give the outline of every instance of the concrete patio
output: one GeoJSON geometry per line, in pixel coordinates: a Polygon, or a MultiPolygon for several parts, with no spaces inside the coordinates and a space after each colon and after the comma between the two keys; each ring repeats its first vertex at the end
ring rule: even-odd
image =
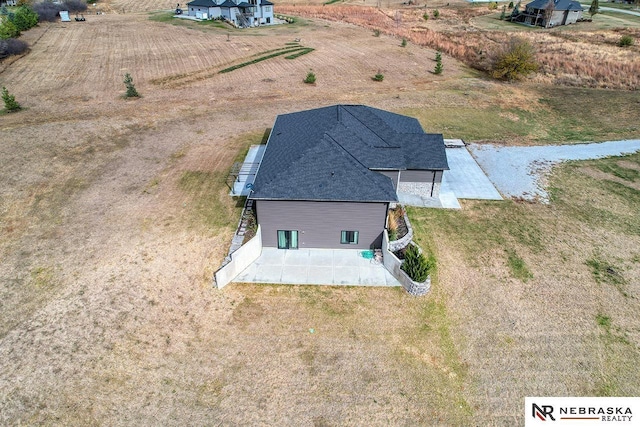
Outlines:
{"type": "Polygon", "coordinates": [[[382,264],[363,257],[362,250],[346,249],[310,249],[284,250],[273,248],[263,248],[260,257],[232,281],[247,283],[311,284],[322,285],[371,286],[402,286],[386,269],[382,264]]]}

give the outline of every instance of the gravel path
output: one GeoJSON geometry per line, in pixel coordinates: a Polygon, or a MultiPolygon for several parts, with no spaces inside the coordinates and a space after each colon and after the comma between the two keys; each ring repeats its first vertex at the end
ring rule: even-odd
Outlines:
{"type": "Polygon", "coordinates": [[[505,197],[520,197],[531,200],[537,199],[544,202],[548,202],[548,194],[544,187],[548,175],[553,165],[563,161],[574,160],[586,160],[634,153],[640,150],[640,139],[597,143],[551,146],[519,147],[504,147],[487,144],[471,144],[467,146],[489,178],[505,197]]]}

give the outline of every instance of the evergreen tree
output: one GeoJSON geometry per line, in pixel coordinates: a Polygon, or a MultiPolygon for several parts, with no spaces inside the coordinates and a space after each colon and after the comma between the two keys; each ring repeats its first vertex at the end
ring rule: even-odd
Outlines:
{"type": "Polygon", "coordinates": [[[595,14],[599,13],[599,0],[592,0],[592,2],[589,9],[589,13],[591,16],[592,18],[595,14]]]}
{"type": "Polygon", "coordinates": [[[28,5],[20,6],[11,19],[14,25],[17,27],[18,31],[25,31],[37,25],[38,21],[38,16],[28,5]]]}
{"type": "Polygon", "coordinates": [[[133,97],[138,97],[140,96],[135,87],[133,83],[133,79],[129,73],[125,73],[124,83],[127,89],[125,96],[126,97],[128,98],[133,97]]]}
{"type": "Polygon", "coordinates": [[[510,20],[511,19],[512,20],[520,14],[520,1],[518,1],[515,5],[511,14],[510,20]]]}
{"type": "Polygon", "coordinates": [[[442,56],[440,51],[436,52],[435,61],[436,59],[436,65],[433,73],[438,75],[442,73],[443,69],[442,60],[442,56]]]}
{"type": "Polygon", "coordinates": [[[0,17],[0,40],[4,40],[18,37],[20,34],[20,32],[14,23],[13,24],[11,17],[10,19],[11,14],[0,17]]]}
{"type": "Polygon", "coordinates": [[[15,96],[9,93],[7,89],[3,85],[2,89],[1,96],[4,102],[5,107],[6,111],[11,112],[15,112],[21,110],[21,107],[19,103],[15,101],[15,96]]]}

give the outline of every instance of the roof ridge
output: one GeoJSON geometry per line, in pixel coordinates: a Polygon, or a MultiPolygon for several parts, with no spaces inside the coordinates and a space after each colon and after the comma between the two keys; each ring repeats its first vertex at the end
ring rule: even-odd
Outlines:
{"type": "MultiPolygon", "coordinates": [[[[363,168],[367,171],[378,174],[378,172],[372,170],[367,166],[362,163],[359,159],[352,154],[334,138],[326,131],[324,135],[331,139],[340,149],[341,153],[346,154],[345,158],[346,156],[349,160],[349,158],[353,160],[363,168]]],[[[372,179],[367,173],[362,173],[366,178],[380,189],[384,191],[385,189],[372,179]]],[[[380,175],[390,179],[381,173],[380,175]]]]}
{"type": "MultiPolygon", "coordinates": [[[[361,119],[356,116],[344,106],[338,104],[338,109],[343,108],[347,113],[368,130],[375,135],[389,147],[388,141],[364,123],[361,119]]],[[[389,128],[388,124],[386,123],[379,117],[374,114],[370,114],[382,123],[389,128]]],[[[353,105],[350,107],[358,107],[358,105],[353,105]]],[[[344,125],[340,119],[339,123],[344,125]]],[[[360,107],[369,108],[364,106],[360,107]]],[[[395,133],[392,129],[390,130],[395,133]]]]}

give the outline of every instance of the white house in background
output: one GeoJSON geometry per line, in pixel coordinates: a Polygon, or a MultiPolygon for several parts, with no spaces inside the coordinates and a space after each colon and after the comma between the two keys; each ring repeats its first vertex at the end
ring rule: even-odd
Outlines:
{"type": "Polygon", "coordinates": [[[261,25],[269,25],[274,23],[273,10],[273,3],[267,0],[250,0],[246,1],[234,0],[194,0],[186,4],[188,7],[187,15],[195,17],[199,19],[216,19],[223,18],[234,23],[238,27],[247,27],[261,25]]]}

